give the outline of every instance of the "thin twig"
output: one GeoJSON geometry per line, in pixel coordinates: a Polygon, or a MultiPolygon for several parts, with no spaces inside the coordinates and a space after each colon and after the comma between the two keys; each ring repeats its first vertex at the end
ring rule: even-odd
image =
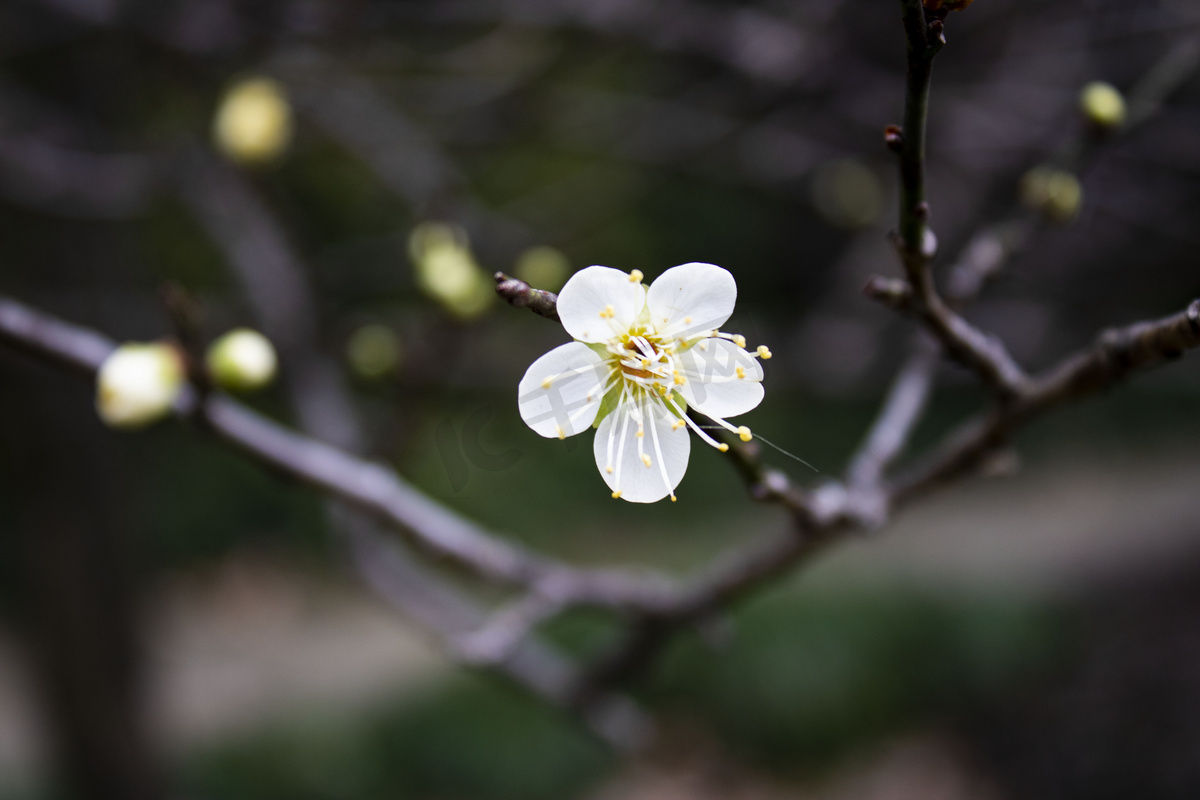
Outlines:
{"type": "Polygon", "coordinates": [[[847,484],[857,490],[869,490],[878,486],[887,469],[904,448],[915,424],[924,410],[930,393],[933,375],[942,354],[936,343],[926,336],[920,336],[913,351],[897,374],[890,388],[884,405],[860,448],[847,469],[847,484]]]}
{"type": "Polygon", "coordinates": [[[532,288],[529,284],[500,272],[496,272],[493,277],[497,284],[496,291],[499,296],[515,308],[528,308],[536,314],[555,321],[559,320],[556,307],[557,295],[551,292],[532,288]]]}
{"type": "Polygon", "coordinates": [[[936,238],[928,226],[929,206],[925,198],[925,135],[933,60],[944,43],[942,18],[927,19],[921,0],[903,0],[903,18],[907,47],[907,76],[903,126],[899,132],[889,129],[888,144],[898,153],[901,179],[899,223],[895,244],[912,290],[911,298],[903,306],[917,316],[943,345],[948,355],[976,371],[985,383],[1007,398],[1020,391],[1025,381],[1024,373],[998,340],[979,331],[950,308],[939,295],[934,282],[931,265],[936,253],[936,238]]]}

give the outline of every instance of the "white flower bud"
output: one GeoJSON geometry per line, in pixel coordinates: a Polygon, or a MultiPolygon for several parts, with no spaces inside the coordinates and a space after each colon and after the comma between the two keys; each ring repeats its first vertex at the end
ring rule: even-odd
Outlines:
{"type": "Polygon", "coordinates": [[[148,425],[169,413],[183,387],[184,373],[179,356],[171,346],[160,343],[129,343],[118,347],[104,362],[98,371],[96,405],[100,418],[111,427],[121,429],[134,429],[148,425]]]}
{"type": "Polygon", "coordinates": [[[226,333],[209,347],[206,360],[211,377],[219,386],[234,391],[254,391],[269,385],[277,373],[277,357],[273,346],[265,336],[251,329],[241,328],[226,333]]]}
{"type": "Polygon", "coordinates": [[[289,143],[292,133],[292,111],[282,86],[269,78],[255,78],[238,83],[227,91],[220,104],[214,120],[213,135],[217,148],[232,160],[249,164],[262,163],[278,157],[289,143]]]}

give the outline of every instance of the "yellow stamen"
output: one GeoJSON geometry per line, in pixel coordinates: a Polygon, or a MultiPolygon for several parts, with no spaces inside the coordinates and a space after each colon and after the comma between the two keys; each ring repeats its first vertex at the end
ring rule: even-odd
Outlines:
{"type": "Polygon", "coordinates": [[[671,502],[675,502],[677,501],[677,497],[672,493],[670,496],[671,502]]]}
{"type": "Polygon", "coordinates": [[[674,385],[683,385],[686,383],[686,379],[676,370],[674,373],[674,385]]]}
{"type": "Polygon", "coordinates": [[[750,429],[746,426],[740,426],[737,431],[740,439],[744,442],[748,442],[752,439],[752,435],[750,429]]]}
{"type": "Polygon", "coordinates": [[[722,453],[729,451],[729,445],[725,443],[720,443],[717,448],[722,453]]]}
{"type": "Polygon", "coordinates": [[[630,282],[635,283],[641,282],[643,278],[643,273],[639,270],[635,269],[630,272],[629,278],[630,282]]]}
{"type": "Polygon", "coordinates": [[[684,318],[684,323],[687,324],[691,324],[693,320],[692,321],[692,317],[688,316],[684,318]]]}
{"type": "Polygon", "coordinates": [[[739,379],[745,379],[745,369],[741,366],[736,366],[736,377],[739,379]]]}
{"type": "Polygon", "coordinates": [[[757,353],[760,358],[764,359],[770,359],[772,356],[772,354],[768,347],[764,345],[760,345],[757,349],[757,353]]]}
{"type": "Polygon", "coordinates": [[[617,499],[621,497],[621,492],[619,491],[614,491],[611,495],[613,499],[617,499]]]}
{"type": "Polygon", "coordinates": [[[547,390],[551,388],[553,382],[552,378],[547,377],[542,381],[541,386],[542,388],[547,390]]]}
{"type": "Polygon", "coordinates": [[[607,465],[606,469],[606,473],[611,474],[614,472],[613,467],[607,465]]]}
{"type": "Polygon", "coordinates": [[[642,460],[645,466],[648,468],[652,466],[651,460],[648,454],[642,454],[642,460]]]}
{"type": "Polygon", "coordinates": [[[643,430],[639,430],[636,434],[637,438],[644,438],[644,432],[643,430]]]}
{"type": "Polygon", "coordinates": [[[566,438],[565,432],[561,426],[556,426],[557,430],[558,439],[562,440],[566,438]]]}
{"type": "Polygon", "coordinates": [[[745,349],[746,344],[746,340],[744,336],[740,334],[733,335],[733,341],[737,347],[745,349]]]}

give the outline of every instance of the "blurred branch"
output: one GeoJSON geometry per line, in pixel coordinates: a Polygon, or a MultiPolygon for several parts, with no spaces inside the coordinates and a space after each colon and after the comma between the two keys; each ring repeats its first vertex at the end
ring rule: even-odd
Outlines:
{"type": "Polygon", "coordinates": [[[782,17],[751,8],[728,8],[683,0],[663,0],[650,4],[612,0],[595,0],[585,3],[563,0],[505,0],[501,2],[481,2],[477,0],[443,0],[430,10],[421,9],[422,18],[469,22],[500,22],[525,26],[573,26],[608,35],[618,35],[640,41],[656,49],[700,54],[725,64],[752,79],[785,86],[796,82],[813,63],[820,63],[821,40],[806,29],[782,17]]]}
{"type": "Polygon", "coordinates": [[[886,401],[847,470],[846,481],[849,486],[862,491],[869,491],[878,486],[887,469],[903,450],[914,428],[925,408],[931,391],[933,374],[941,358],[941,348],[928,336],[919,336],[912,352],[895,377],[888,392],[886,401]]]}
{"type": "MultiPolygon", "coordinates": [[[[523,585],[562,606],[593,605],[634,612],[637,625],[661,629],[663,635],[786,572],[859,523],[845,490],[833,483],[812,495],[810,517],[797,521],[796,529],[747,549],[732,551],[676,591],[658,581],[613,570],[579,570],[498,541],[468,521],[417,492],[387,468],[364,461],[324,443],[293,433],[222,395],[213,395],[191,411],[207,423],[215,435],[254,460],[314,487],[382,521],[412,533],[414,542],[488,576],[523,585]]],[[[1092,349],[1068,358],[1033,381],[1021,400],[981,416],[952,435],[921,467],[887,487],[889,506],[904,502],[934,486],[970,475],[1016,428],[1048,409],[1111,385],[1134,370],[1160,363],[1200,344],[1200,300],[1182,313],[1156,321],[1142,323],[1104,333],[1092,349]]],[[[0,343],[90,375],[114,345],[103,337],[31,310],[14,301],[0,298],[0,343]]],[[[553,681],[555,703],[576,697],[584,683],[553,681]]],[[[529,686],[529,675],[514,675],[508,662],[509,675],[529,686]]],[[[609,656],[615,664],[621,661],[620,652],[609,656]]]]}
{"type": "MultiPolygon", "coordinates": [[[[196,154],[182,178],[181,189],[238,275],[268,334],[277,342],[284,356],[289,392],[303,427],[313,436],[358,451],[366,439],[338,368],[321,355],[316,336],[315,305],[300,259],[292,250],[281,227],[250,186],[235,170],[220,162],[196,154]]],[[[418,564],[396,542],[388,540],[369,517],[330,500],[328,512],[335,529],[341,532],[359,572],[381,595],[446,641],[448,653],[471,664],[490,667],[552,703],[563,706],[573,670],[555,650],[531,637],[533,626],[559,609],[559,603],[536,593],[530,596],[546,616],[529,618],[506,608],[492,614],[418,564]]],[[[601,713],[591,715],[598,734],[620,749],[644,739],[649,723],[634,705],[624,700],[621,722],[601,713]]],[[[483,533],[477,544],[491,541],[483,533]]]]}
{"type": "Polygon", "coordinates": [[[47,213],[63,216],[108,219],[124,219],[139,215],[158,190],[164,157],[142,154],[97,154],[61,147],[30,137],[0,138],[0,194],[11,202],[47,213]]]}
{"type": "MultiPolygon", "coordinates": [[[[216,393],[202,400],[193,392],[180,403],[180,412],[197,418],[219,439],[276,472],[312,486],[348,505],[395,526],[398,512],[423,532],[441,525],[448,548],[469,547],[478,532],[473,525],[410,488],[385,467],[365,462],[337,448],[286,430],[226,396],[216,393]]],[[[464,599],[404,558],[387,539],[367,539],[359,528],[352,540],[363,574],[383,595],[423,622],[453,638],[485,626],[487,617],[464,599]]],[[[97,334],[32,310],[15,301],[0,296],[0,344],[69,368],[90,378],[117,344],[97,334]]],[[[643,600],[655,608],[667,598],[655,581],[612,573],[556,568],[548,560],[530,559],[542,568],[531,585],[551,597],[562,596],[564,602],[610,604],[643,600]]],[[[567,661],[543,644],[527,639],[492,667],[556,706],[565,706],[576,681],[567,661]]],[[[628,700],[603,694],[593,707],[582,710],[599,735],[615,747],[625,748],[645,737],[649,724],[628,700]]],[[[505,558],[506,547],[497,540],[493,551],[476,553],[469,558],[505,558]]]]}

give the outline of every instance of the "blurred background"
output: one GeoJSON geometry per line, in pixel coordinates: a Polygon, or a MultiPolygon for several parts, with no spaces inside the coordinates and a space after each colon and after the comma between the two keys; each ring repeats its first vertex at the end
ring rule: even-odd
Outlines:
{"type": "MultiPolygon", "coordinates": [[[[521,0],[410,2],[307,0],[10,0],[0,5],[0,292],[125,341],[171,335],[162,289],[174,285],[197,300],[204,338],[244,325],[264,330],[280,349],[282,381],[247,402],[313,434],[389,462],[431,495],[532,547],[584,564],[642,564],[679,572],[788,523],[777,509],[755,506],[717,452],[696,448],[677,503],[644,507],[610,501],[587,442],[541,440],[517,416],[515,385],[532,359],[567,339],[560,327],[494,299],[490,274],[500,269],[551,291],[590,263],[656,274],[683,261],[717,262],[737,277],[740,303],[728,328],[771,347],[766,399],[747,424],[814,466],[767,457],[802,483],[841,473],[911,337],[911,325],[860,295],[869,275],[899,273],[885,236],[896,214],[894,166],[881,130],[901,117],[905,55],[898,5],[799,0],[521,0]]],[[[172,421],[136,434],[112,432],[96,418],[91,388],[13,352],[0,355],[0,797],[379,798],[1195,798],[1200,792],[1200,366],[1193,356],[1039,423],[1023,435],[1017,475],[956,488],[735,609],[720,646],[684,639],[632,690],[661,720],[659,743],[637,759],[622,761],[565,718],[487,675],[453,665],[410,619],[396,615],[357,581],[316,497],[257,468],[195,429],[172,421]]],[[[981,1],[947,19],[948,44],[935,64],[929,139],[930,201],[944,268],[983,230],[1015,253],[969,315],[1035,369],[1090,341],[1100,327],[1176,312],[1200,292],[1200,3],[1190,0],[981,1]],[[1101,80],[1155,112],[1126,130],[1080,112],[1080,89],[1101,80]]],[[[915,446],[926,445],[985,400],[967,374],[948,366],[915,446]]],[[[611,621],[573,614],[548,629],[563,648],[590,653],[611,633],[611,621]]]]}

